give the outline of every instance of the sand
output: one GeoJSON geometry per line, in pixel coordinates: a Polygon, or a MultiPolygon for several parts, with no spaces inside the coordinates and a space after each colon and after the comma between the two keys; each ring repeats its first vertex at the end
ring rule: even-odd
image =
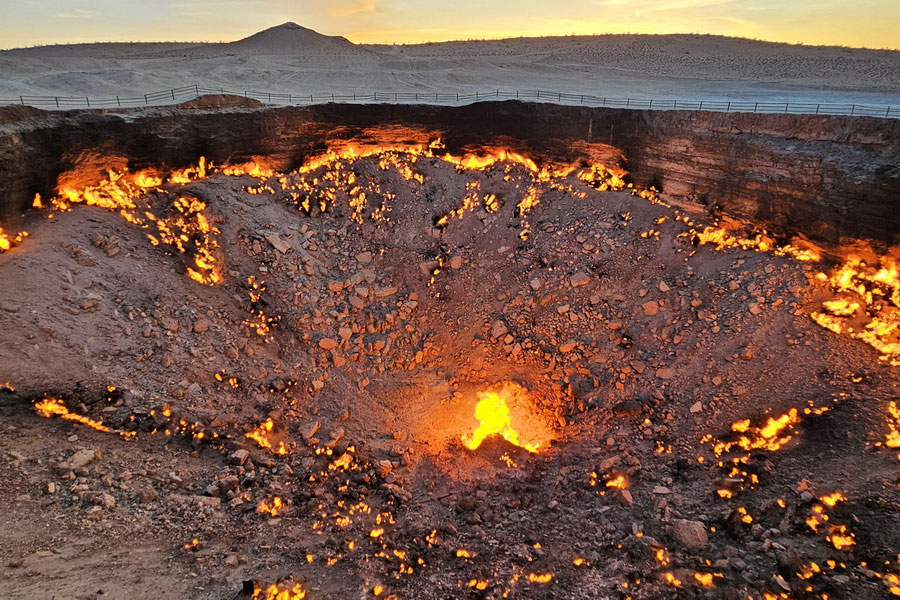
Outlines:
{"type": "Polygon", "coordinates": [[[341,37],[331,37],[288,23],[229,44],[85,44],[0,51],[0,99],[17,100],[20,95],[73,95],[106,98],[143,95],[148,92],[191,85],[215,89],[303,94],[394,92],[485,92],[495,90],[543,90],[614,97],[813,102],[838,102],[900,106],[900,51],[788,45],[709,35],[613,35],[435,43],[403,46],[355,45],[341,37]]]}

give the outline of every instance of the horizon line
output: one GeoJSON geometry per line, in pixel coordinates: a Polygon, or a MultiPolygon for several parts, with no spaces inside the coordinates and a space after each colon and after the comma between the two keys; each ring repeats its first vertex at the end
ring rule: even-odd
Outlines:
{"type": "MultiPolygon", "coordinates": [[[[836,48],[873,51],[900,51],[900,46],[892,47],[855,46],[838,44],[815,44],[800,41],[796,42],[712,33],[686,32],[651,33],[626,32],[622,33],[605,32],[586,34],[513,35],[507,37],[461,38],[412,42],[383,41],[362,43],[353,41],[344,35],[329,35],[307,28],[303,28],[325,37],[342,38],[357,46],[421,46],[433,44],[493,42],[532,39],[573,38],[618,37],[631,36],[654,37],[684,36],[713,37],[762,43],[819,48],[836,48]]],[[[84,42],[79,41],[63,42],[54,42],[7,48],[0,48],[1,52],[63,46],[74,46],[128,44],[174,44],[211,45],[233,43],[288,24],[288,22],[261,30],[247,36],[232,40],[107,40],[84,42]]]]}

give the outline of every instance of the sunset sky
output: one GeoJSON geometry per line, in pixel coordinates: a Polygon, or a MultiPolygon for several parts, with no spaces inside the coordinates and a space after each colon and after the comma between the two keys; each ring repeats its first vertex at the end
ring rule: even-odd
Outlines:
{"type": "Polygon", "coordinates": [[[289,20],[329,35],[342,35],[358,43],[398,43],[523,36],[616,33],[711,33],[793,43],[826,44],[900,49],[900,8],[897,0],[665,0],[525,0],[508,1],[472,0],[159,0],[0,0],[3,19],[0,23],[0,48],[56,43],[102,41],[234,40],[289,20]]]}

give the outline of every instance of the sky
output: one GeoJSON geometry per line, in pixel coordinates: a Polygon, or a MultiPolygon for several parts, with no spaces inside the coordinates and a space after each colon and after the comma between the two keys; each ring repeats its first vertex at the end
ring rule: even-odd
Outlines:
{"type": "Polygon", "coordinates": [[[115,0],[0,0],[0,48],[62,43],[104,41],[232,41],[289,20],[328,35],[342,35],[356,43],[397,43],[532,36],[616,33],[709,33],[793,43],[900,49],[900,0],[514,0],[257,0],[115,0]]]}

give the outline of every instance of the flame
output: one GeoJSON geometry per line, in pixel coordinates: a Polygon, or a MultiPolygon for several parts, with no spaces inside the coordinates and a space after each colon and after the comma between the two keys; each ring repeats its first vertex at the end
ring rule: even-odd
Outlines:
{"type": "Polygon", "coordinates": [[[257,508],[257,512],[270,515],[272,517],[277,517],[278,513],[283,509],[284,503],[282,499],[276,496],[270,501],[264,500],[260,502],[257,508]]]}
{"type": "Polygon", "coordinates": [[[543,584],[550,583],[553,578],[553,573],[545,573],[539,574],[533,573],[529,573],[528,578],[530,582],[543,584]]]}
{"type": "Polygon", "coordinates": [[[57,416],[63,419],[79,423],[101,432],[108,433],[117,433],[126,439],[137,435],[133,432],[116,431],[103,425],[101,421],[97,421],[83,415],[71,412],[65,405],[63,401],[57,398],[49,397],[36,403],[34,407],[37,412],[43,417],[50,418],[57,416]]]}
{"type": "Polygon", "coordinates": [[[789,430],[800,421],[798,409],[791,409],[786,413],[777,417],[769,418],[762,427],[752,427],[749,419],[739,420],[732,424],[732,431],[741,434],[736,441],[731,442],[721,441],[716,441],[712,448],[717,457],[724,453],[729,452],[735,447],[748,451],[763,449],[773,452],[779,450],[793,438],[792,434],[782,432],[789,430]]]}
{"type": "Polygon", "coordinates": [[[262,448],[269,450],[272,454],[283,455],[287,455],[287,448],[283,441],[279,441],[277,447],[272,444],[268,437],[272,432],[274,428],[274,423],[271,418],[267,418],[266,420],[251,431],[245,434],[245,437],[253,440],[262,448]]]}
{"type": "Polygon", "coordinates": [[[828,285],[839,297],[823,302],[821,311],[812,312],[811,318],[819,325],[835,333],[847,335],[867,343],[882,354],[879,359],[893,366],[900,366],[900,274],[897,263],[888,257],[881,258],[876,265],[869,265],[858,257],[850,257],[829,275],[823,272],[817,273],[817,280],[828,285]]]}
{"type": "Polygon", "coordinates": [[[23,241],[23,239],[29,235],[27,232],[21,232],[15,235],[5,233],[2,227],[0,227],[0,253],[6,252],[23,241]]]}
{"type": "Polygon", "coordinates": [[[510,411],[505,398],[496,392],[481,392],[477,395],[480,399],[475,409],[475,416],[481,423],[472,434],[464,434],[461,438],[464,445],[471,450],[477,449],[486,438],[492,435],[499,435],[512,444],[520,447],[532,453],[538,453],[539,444],[531,444],[520,441],[518,431],[512,427],[510,411]]]}
{"type": "Polygon", "coordinates": [[[888,406],[888,417],[887,421],[888,427],[888,431],[885,442],[886,447],[894,449],[900,448],[900,409],[896,401],[891,401],[888,406]]]}
{"type": "Polygon", "coordinates": [[[842,525],[833,526],[830,533],[826,538],[838,550],[842,550],[850,547],[856,544],[853,534],[848,532],[846,526],[842,525]]]}
{"type": "Polygon", "coordinates": [[[606,487],[617,489],[626,489],[628,486],[628,480],[624,476],[620,474],[611,479],[606,482],[606,487]]]}
{"type": "Polygon", "coordinates": [[[255,599],[264,600],[305,600],[307,592],[303,590],[301,584],[297,583],[290,587],[283,587],[273,584],[264,589],[255,584],[254,591],[251,597],[255,599]]]}

